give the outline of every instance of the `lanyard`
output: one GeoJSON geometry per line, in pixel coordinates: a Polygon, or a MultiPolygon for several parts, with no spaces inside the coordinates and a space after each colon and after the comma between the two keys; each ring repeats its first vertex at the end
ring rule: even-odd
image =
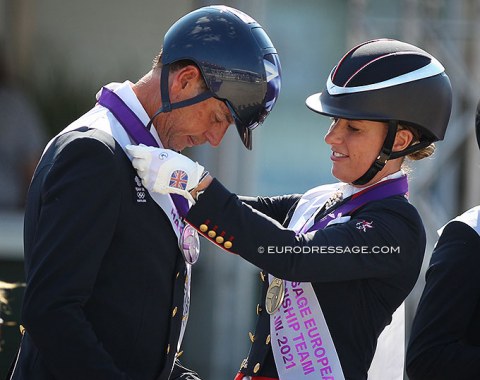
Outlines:
{"type": "MultiPolygon", "coordinates": [[[[143,144],[149,146],[159,147],[160,146],[138,117],[124,102],[117,94],[103,86],[101,94],[98,100],[99,104],[107,108],[115,117],[133,141],[137,144],[143,144]]],[[[178,194],[169,194],[180,216],[185,217],[189,210],[188,201],[178,194]]]]}
{"type": "Polygon", "coordinates": [[[323,229],[330,221],[340,216],[345,216],[366,204],[367,203],[396,195],[405,195],[408,191],[408,183],[407,178],[404,174],[402,177],[383,181],[378,183],[347,198],[333,210],[327,209],[318,216],[322,216],[309,228],[307,232],[323,229]]]}

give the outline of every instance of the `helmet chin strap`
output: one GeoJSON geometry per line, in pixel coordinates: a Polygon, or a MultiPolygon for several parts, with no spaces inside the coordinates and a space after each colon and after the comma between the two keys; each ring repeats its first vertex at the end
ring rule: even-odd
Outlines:
{"type": "Polygon", "coordinates": [[[388,125],[388,130],[381,150],[379,154],[376,159],[366,173],[352,183],[354,185],[364,185],[373,179],[378,172],[382,170],[388,161],[392,156],[392,150],[397,130],[398,121],[394,120],[389,120],[388,125]]]}
{"type": "Polygon", "coordinates": [[[171,110],[186,107],[198,103],[214,96],[212,92],[208,90],[201,93],[189,99],[174,103],[170,103],[168,84],[168,79],[170,66],[171,65],[167,64],[162,67],[160,83],[160,89],[162,100],[162,105],[155,113],[151,118],[149,122],[146,127],[149,131],[152,125],[155,118],[161,113],[170,112],[171,110]]]}

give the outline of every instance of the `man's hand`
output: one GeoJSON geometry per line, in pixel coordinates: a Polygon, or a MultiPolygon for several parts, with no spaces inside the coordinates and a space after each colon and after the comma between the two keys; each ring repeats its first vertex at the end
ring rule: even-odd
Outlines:
{"type": "Polygon", "coordinates": [[[126,150],[132,158],[132,163],[142,181],[143,185],[150,191],[162,194],[174,193],[179,194],[188,199],[190,202],[195,203],[189,192],[197,186],[204,172],[204,167],[184,156],[171,150],[142,145],[127,145],[126,150]]]}

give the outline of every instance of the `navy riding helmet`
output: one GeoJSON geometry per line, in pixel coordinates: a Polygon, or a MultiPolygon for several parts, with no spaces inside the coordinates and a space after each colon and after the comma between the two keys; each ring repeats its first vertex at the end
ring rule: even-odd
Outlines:
{"type": "Polygon", "coordinates": [[[278,54],[266,32],[254,19],[239,10],[225,6],[208,6],[193,11],[179,19],[165,34],[162,57],[162,76],[161,81],[162,107],[156,114],[197,103],[211,97],[224,101],[230,110],[243,143],[248,149],[252,149],[252,130],[263,122],[275,104],[281,87],[281,69],[278,54]],[[208,91],[185,101],[171,104],[168,91],[168,79],[169,65],[180,60],[191,60],[199,67],[207,86],[208,91]]]}
{"type": "Polygon", "coordinates": [[[452,107],[452,91],[450,81],[439,61],[422,49],[407,43],[391,39],[377,39],[362,43],[346,53],[330,73],[324,91],[306,98],[306,106],[316,112],[333,117],[347,119],[383,121],[389,123],[389,130],[381,151],[369,171],[353,183],[359,185],[369,182],[384,166],[388,160],[408,155],[444,138],[452,107]],[[391,152],[398,123],[416,127],[421,134],[420,141],[400,152],[391,152]]]}

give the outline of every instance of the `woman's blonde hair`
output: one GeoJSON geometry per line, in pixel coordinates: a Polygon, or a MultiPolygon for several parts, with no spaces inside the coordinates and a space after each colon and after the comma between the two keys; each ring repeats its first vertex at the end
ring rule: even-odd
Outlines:
{"type": "MultiPolygon", "coordinates": [[[[405,157],[410,160],[415,161],[423,159],[429,157],[434,154],[435,148],[435,144],[431,142],[431,144],[419,150],[409,154],[405,157]]],[[[411,132],[413,136],[412,141],[410,145],[412,145],[420,141],[421,136],[421,132],[415,127],[403,124],[398,124],[398,130],[407,130],[411,132]]]]}

